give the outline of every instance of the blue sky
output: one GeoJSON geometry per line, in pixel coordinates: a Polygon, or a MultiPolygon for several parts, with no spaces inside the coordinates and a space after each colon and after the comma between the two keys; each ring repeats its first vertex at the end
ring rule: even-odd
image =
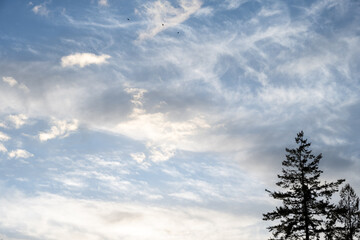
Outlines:
{"type": "Polygon", "coordinates": [[[3,0],[0,4],[0,157],[0,237],[7,240],[34,239],[85,239],[89,240],[112,239],[138,240],[157,239],[260,240],[269,237],[261,214],[273,209],[278,203],[267,196],[264,189],[273,189],[287,147],[294,147],[294,138],[301,129],[312,143],[314,153],[323,153],[322,167],[324,181],[345,178],[360,194],[360,153],[359,149],[360,91],[360,3],[354,0],[285,1],[207,0],[152,1],[98,0],[61,1],[55,0],[14,1],[3,0]]]}

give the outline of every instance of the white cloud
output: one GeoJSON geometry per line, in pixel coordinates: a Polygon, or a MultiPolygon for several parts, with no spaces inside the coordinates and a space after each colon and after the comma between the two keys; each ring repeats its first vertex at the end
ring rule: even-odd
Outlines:
{"type": "Polygon", "coordinates": [[[0,144],[0,152],[7,152],[7,148],[1,143],[0,144]]]}
{"type": "Polygon", "coordinates": [[[104,6],[108,6],[108,1],[106,0],[99,0],[98,3],[100,5],[104,6]]]}
{"type": "Polygon", "coordinates": [[[7,83],[8,84],[12,87],[18,84],[18,82],[12,77],[2,77],[3,82],[7,83]]]}
{"type": "Polygon", "coordinates": [[[145,11],[144,13],[147,20],[148,27],[146,31],[139,34],[139,39],[141,40],[153,37],[160,32],[168,28],[173,27],[187,20],[191,15],[195,13],[201,8],[202,2],[199,0],[181,0],[178,2],[179,6],[178,8],[174,7],[169,1],[163,0],[158,0],[158,1],[147,4],[144,7],[145,11]]]}
{"type": "Polygon", "coordinates": [[[18,150],[14,150],[8,153],[8,154],[10,158],[17,158],[15,159],[22,158],[27,158],[35,156],[31,153],[23,149],[16,149],[18,150]]]}
{"type": "Polygon", "coordinates": [[[11,138],[9,136],[4,133],[0,131],[0,141],[7,141],[11,138]]]}
{"type": "Polygon", "coordinates": [[[18,114],[20,115],[9,115],[7,118],[15,127],[17,129],[24,125],[27,122],[25,121],[29,118],[27,116],[23,114],[18,114]]]}
{"type": "Polygon", "coordinates": [[[78,120],[75,119],[71,121],[61,120],[55,120],[54,118],[53,123],[54,124],[49,131],[45,132],[40,132],[38,136],[41,142],[45,141],[58,137],[64,138],[68,136],[71,133],[77,130],[78,128],[78,120]]]}
{"type": "Polygon", "coordinates": [[[62,67],[66,67],[73,66],[77,65],[82,68],[88,65],[94,64],[99,65],[107,63],[107,59],[111,58],[111,56],[104,54],[100,55],[96,55],[92,53],[75,53],[61,58],[61,63],[62,67]]]}
{"type": "Polygon", "coordinates": [[[146,145],[150,153],[149,159],[156,162],[166,161],[175,155],[176,149],[180,147],[185,148],[189,148],[191,149],[194,144],[192,137],[196,136],[200,131],[211,128],[210,126],[203,117],[197,116],[191,119],[182,121],[175,121],[168,119],[167,115],[161,112],[147,113],[143,107],[143,94],[147,92],[143,89],[130,88],[126,91],[134,95],[132,101],[135,107],[128,121],[124,121],[118,124],[113,130],[137,140],[141,140],[146,142],[146,145]]]}
{"type": "Polygon", "coordinates": [[[203,201],[200,196],[192,192],[178,192],[180,193],[176,193],[168,194],[171,196],[182,199],[187,200],[198,202],[202,202],[203,201]]]}
{"type": "Polygon", "coordinates": [[[22,83],[18,84],[18,81],[12,77],[3,77],[3,82],[7,83],[8,84],[12,87],[16,86],[17,85],[19,89],[20,89],[26,92],[29,92],[29,90],[26,85],[22,83]]]}
{"type": "Polygon", "coordinates": [[[46,4],[44,3],[42,4],[37,5],[32,8],[32,11],[36,14],[44,16],[48,15],[49,12],[47,8],[46,9],[46,4]]]}
{"type": "Polygon", "coordinates": [[[144,153],[143,152],[139,152],[137,153],[131,153],[130,155],[135,161],[139,163],[143,163],[143,161],[144,161],[146,157],[144,153]]]}
{"type": "Polygon", "coordinates": [[[146,145],[149,150],[150,154],[150,156],[149,158],[154,162],[159,162],[166,161],[173,157],[175,154],[176,148],[174,145],[166,143],[154,143],[148,142],[146,145]]]}
{"type": "Polygon", "coordinates": [[[247,239],[256,240],[265,239],[267,234],[262,228],[262,221],[257,217],[250,217],[246,215],[237,215],[203,208],[187,207],[163,207],[139,204],[65,198],[57,195],[43,194],[36,197],[26,197],[19,193],[7,193],[0,198],[0,213],[3,219],[0,223],[0,227],[8,232],[15,232],[25,239],[51,239],[55,240],[66,239],[88,240],[109,239],[144,240],[156,239],[161,240],[171,239],[176,240],[192,240],[196,239],[221,240],[247,239]]]}
{"type": "Polygon", "coordinates": [[[63,177],[57,178],[52,179],[61,183],[67,187],[70,188],[82,188],[87,185],[81,180],[76,178],[70,178],[66,176],[67,177],[61,176],[63,177]]]}

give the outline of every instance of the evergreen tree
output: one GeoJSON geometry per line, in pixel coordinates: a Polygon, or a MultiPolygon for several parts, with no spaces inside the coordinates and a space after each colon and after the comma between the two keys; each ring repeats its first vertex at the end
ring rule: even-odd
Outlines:
{"type": "Polygon", "coordinates": [[[337,214],[339,221],[342,225],[339,232],[337,239],[346,240],[353,240],[356,234],[360,232],[360,219],[359,202],[359,198],[356,194],[352,187],[348,183],[341,189],[340,196],[341,200],[340,200],[338,208],[338,214],[337,214]]]}
{"type": "Polygon", "coordinates": [[[345,180],[339,180],[335,182],[327,183],[321,183],[319,178],[322,172],[319,168],[319,163],[323,155],[313,155],[309,149],[310,145],[305,138],[302,130],[295,139],[299,147],[292,149],[285,148],[287,153],[286,158],[282,163],[282,174],[277,176],[280,180],[275,184],[286,190],[273,192],[266,190],[273,198],[282,201],[282,206],[278,207],[273,211],[262,215],[264,221],[277,221],[277,225],[268,227],[269,231],[273,233],[274,239],[287,240],[302,240],[319,239],[320,233],[326,233],[325,223],[321,218],[327,218],[328,213],[334,206],[330,203],[330,199],[333,193],[337,191],[339,185],[345,180]]]}
{"type": "Polygon", "coordinates": [[[338,223],[338,217],[340,213],[340,209],[336,205],[332,204],[328,208],[325,223],[325,232],[324,230],[325,236],[325,240],[333,240],[338,239],[338,234],[340,230],[341,229],[337,223],[338,223]]]}

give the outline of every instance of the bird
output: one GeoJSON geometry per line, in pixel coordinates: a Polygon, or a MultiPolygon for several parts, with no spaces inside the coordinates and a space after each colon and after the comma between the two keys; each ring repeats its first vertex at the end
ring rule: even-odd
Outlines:
{"type": "Polygon", "coordinates": [[[130,18],[127,18],[128,21],[130,21],[130,18]]]}
{"type": "Polygon", "coordinates": [[[164,26],[164,23],[162,23],[162,26],[164,26]]]}

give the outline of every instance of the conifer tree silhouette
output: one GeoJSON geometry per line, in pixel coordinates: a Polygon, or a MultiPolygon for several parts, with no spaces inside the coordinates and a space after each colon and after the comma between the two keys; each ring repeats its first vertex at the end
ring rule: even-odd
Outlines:
{"type": "Polygon", "coordinates": [[[321,154],[315,156],[309,148],[311,144],[304,137],[303,130],[297,134],[295,140],[299,147],[292,149],[285,148],[287,153],[286,158],[282,163],[283,168],[282,173],[278,176],[279,180],[276,184],[285,191],[273,191],[266,190],[272,198],[282,201],[282,206],[276,208],[274,211],[263,214],[263,220],[268,221],[276,221],[276,225],[268,227],[269,231],[273,234],[274,238],[270,239],[291,240],[302,240],[319,239],[321,233],[325,233],[326,229],[324,218],[327,219],[329,211],[335,207],[329,202],[334,192],[338,191],[338,186],[345,180],[341,179],[334,182],[326,183],[321,183],[320,176],[322,172],[319,168],[319,163],[322,158],[321,154]]]}
{"type": "Polygon", "coordinates": [[[340,199],[337,214],[339,221],[342,226],[340,227],[338,232],[337,239],[348,240],[353,240],[356,235],[360,232],[360,219],[359,202],[359,198],[356,194],[353,188],[347,183],[340,191],[340,199]]]}

